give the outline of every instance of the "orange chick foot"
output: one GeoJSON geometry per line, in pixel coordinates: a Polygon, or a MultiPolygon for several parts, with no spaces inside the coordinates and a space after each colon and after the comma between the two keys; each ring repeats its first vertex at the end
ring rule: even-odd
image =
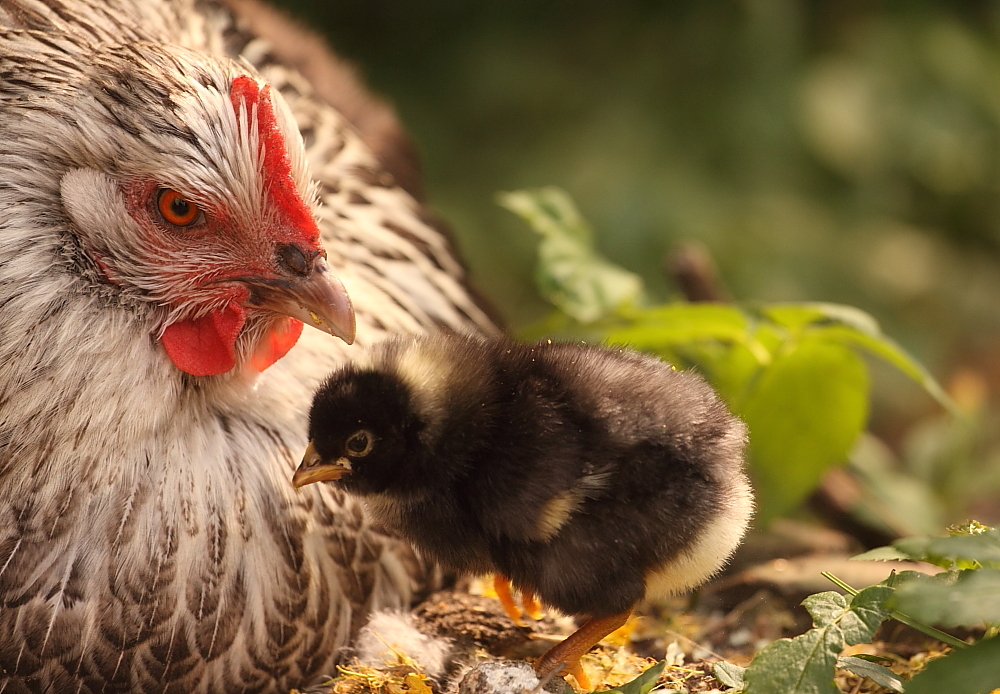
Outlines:
{"type": "Polygon", "coordinates": [[[530,618],[537,621],[541,619],[542,615],[541,605],[537,598],[533,593],[526,591],[521,591],[521,600],[524,612],[530,618]]]}
{"type": "Polygon", "coordinates": [[[566,673],[573,676],[581,688],[590,691],[593,687],[580,665],[580,658],[603,638],[626,623],[631,614],[631,609],[618,614],[589,620],[563,641],[546,651],[534,664],[535,671],[543,677],[551,672],[560,664],[565,664],[566,673]]]}
{"type": "Polygon", "coordinates": [[[509,579],[499,573],[494,576],[494,589],[501,604],[504,610],[517,627],[525,626],[521,619],[521,611],[513,598],[511,591],[511,585],[509,579]]]}

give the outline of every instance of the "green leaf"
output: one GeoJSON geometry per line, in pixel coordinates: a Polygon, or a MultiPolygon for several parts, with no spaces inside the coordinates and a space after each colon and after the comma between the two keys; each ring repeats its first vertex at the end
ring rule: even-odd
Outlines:
{"type": "Polygon", "coordinates": [[[872,654],[860,653],[855,656],[851,656],[852,658],[856,658],[864,660],[868,662],[877,663],[892,663],[893,659],[886,656],[874,655],[872,654]]]}
{"type": "Polygon", "coordinates": [[[762,313],[778,324],[790,328],[796,328],[837,323],[850,327],[861,333],[876,337],[882,337],[881,329],[874,317],[860,309],[848,305],[819,302],[806,302],[793,304],[772,304],[765,307],[762,313]]]}
{"type": "Polygon", "coordinates": [[[965,649],[954,651],[945,657],[932,661],[906,685],[906,694],[987,694],[1000,686],[1000,637],[983,640],[965,649]]]}
{"type": "Polygon", "coordinates": [[[886,585],[894,589],[917,577],[928,575],[923,572],[912,570],[897,571],[893,570],[889,577],[886,578],[882,583],[882,585],[886,585]]]}
{"type": "Polygon", "coordinates": [[[694,368],[706,378],[732,409],[737,409],[745,398],[747,391],[762,368],[760,356],[746,346],[739,344],[726,344],[718,342],[703,342],[687,345],[679,345],[674,349],[660,353],[661,357],[681,368],[694,368]]]}
{"type": "Polygon", "coordinates": [[[864,350],[894,366],[921,386],[943,406],[956,415],[958,411],[954,404],[936,381],[924,367],[897,344],[883,333],[877,322],[870,314],[851,306],[826,303],[805,303],[801,304],[780,304],[767,306],[762,313],[779,324],[792,329],[808,329],[828,340],[864,350]]]}
{"type": "Polygon", "coordinates": [[[793,639],[779,639],[760,652],[745,672],[746,690],[747,694],[835,694],[839,691],[833,681],[838,655],[846,645],[870,641],[879,625],[887,616],[886,600],[894,590],[884,583],[858,591],[849,604],[844,596],[832,591],[811,595],[801,602],[812,617],[815,627],[804,634],[793,639]]]}
{"type": "Polygon", "coordinates": [[[594,248],[592,231],[577,210],[571,198],[562,189],[550,188],[502,193],[497,197],[500,204],[523,218],[542,238],[538,252],[539,264],[536,271],[536,281],[542,295],[566,314],[583,323],[588,323],[626,307],[638,304],[643,298],[643,284],[640,277],[604,259],[594,248]]]}
{"type": "Polygon", "coordinates": [[[973,568],[977,565],[994,565],[1000,568],[1000,530],[992,530],[975,535],[960,535],[933,538],[904,538],[893,543],[894,547],[911,558],[929,562],[948,568],[955,566],[962,568],[973,568]]]}
{"type": "Polygon", "coordinates": [[[827,591],[808,596],[801,603],[811,616],[815,627],[824,627],[833,624],[845,614],[848,608],[848,604],[844,596],[834,591],[827,591]]]}
{"type": "Polygon", "coordinates": [[[942,502],[932,482],[901,468],[885,445],[870,434],[863,434],[849,456],[849,466],[861,484],[860,495],[851,505],[850,511],[855,518],[863,523],[901,537],[936,533],[944,523],[944,511],[942,502]]]}
{"type": "Polygon", "coordinates": [[[743,312],[731,305],[707,303],[674,303],[638,311],[630,315],[629,325],[620,327],[611,327],[606,333],[608,341],[630,345],[636,349],[657,352],[664,348],[710,340],[742,343],[748,340],[748,320],[743,312]]]}
{"type": "Polygon", "coordinates": [[[963,571],[955,578],[944,573],[936,576],[917,575],[897,587],[890,606],[911,617],[926,623],[947,626],[963,626],[970,627],[981,626],[985,623],[1000,623],[1000,570],[986,568],[963,571]]]}
{"type": "Polygon", "coordinates": [[[869,641],[882,621],[887,618],[888,612],[885,604],[888,597],[892,595],[894,589],[881,584],[866,588],[856,594],[849,604],[844,596],[834,591],[823,592],[811,595],[803,600],[802,604],[812,617],[814,626],[820,628],[837,624],[843,633],[844,641],[850,645],[869,641]]]}
{"type": "Polygon", "coordinates": [[[826,470],[844,460],[865,424],[868,411],[868,374],[864,363],[852,349],[818,339],[806,338],[778,354],[748,391],[745,401],[735,408],[749,427],[751,470],[756,481],[759,499],[758,521],[761,525],[791,510],[813,490],[826,470]]]}
{"type": "Polygon", "coordinates": [[[757,655],[745,672],[746,687],[744,691],[749,694],[841,694],[834,681],[835,667],[838,655],[844,646],[843,636],[837,626],[830,628],[815,628],[793,639],[779,639],[768,646],[757,655]]]}
{"type": "Polygon", "coordinates": [[[847,670],[859,676],[870,679],[880,686],[900,694],[904,692],[903,683],[898,675],[884,666],[859,657],[848,656],[838,658],[837,667],[847,670]]]}
{"type": "Polygon", "coordinates": [[[706,377],[732,407],[742,399],[751,381],[759,372],[763,364],[771,363],[771,353],[751,335],[751,325],[745,313],[730,305],[706,303],[676,303],[628,313],[629,323],[609,325],[605,334],[608,342],[656,354],[681,368],[695,367],[706,377]]]}
{"type": "Polygon", "coordinates": [[[723,685],[731,689],[738,691],[742,691],[745,686],[744,676],[746,668],[724,661],[719,661],[713,664],[713,674],[718,681],[723,685]]]}
{"type": "Polygon", "coordinates": [[[876,338],[841,326],[832,326],[815,331],[828,339],[839,341],[846,345],[859,347],[894,366],[917,383],[945,408],[954,415],[961,416],[960,411],[929,372],[892,340],[884,336],[876,338]]]}
{"type": "Polygon", "coordinates": [[[655,685],[666,664],[666,660],[662,660],[649,668],[633,680],[629,682],[609,690],[602,690],[602,692],[615,692],[621,694],[647,694],[655,685]]]}
{"type": "Polygon", "coordinates": [[[852,599],[849,610],[840,621],[840,627],[844,633],[845,641],[850,645],[871,641],[879,625],[888,617],[888,609],[886,603],[893,593],[893,588],[880,584],[863,589],[852,599]]]}
{"type": "Polygon", "coordinates": [[[885,546],[876,548],[855,556],[849,558],[853,561],[908,561],[913,558],[909,555],[904,553],[892,546],[885,546]]]}

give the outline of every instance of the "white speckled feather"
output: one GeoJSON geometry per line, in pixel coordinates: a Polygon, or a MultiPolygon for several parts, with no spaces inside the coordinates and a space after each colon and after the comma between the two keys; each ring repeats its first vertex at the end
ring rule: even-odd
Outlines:
{"type": "MultiPolygon", "coordinates": [[[[496,330],[466,290],[464,274],[444,236],[422,220],[420,204],[399,187],[369,183],[382,166],[341,114],[315,97],[306,79],[257,50],[257,68],[230,60],[236,21],[221,4],[177,0],[0,0],[0,275],[0,692],[286,691],[330,672],[336,655],[372,607],[404,607],[426,576],[418,559],[399,543],[371,531],[357,504],[320,485],[297,493],[288,482],[305,444],[305,413],[318,380],[357,350],[308,327],[290,353],[261,374],[239,367],[222,376],[194,377],[179,372],[157,341],[165,324],[195,309],[168,301],[172,289],[155,278],[165,268],[142,260],[151,251],[125,211],[118,182],[140,173],[169,184],[227,196],[235,215],[252,216],[262,203],[254,111],[234,115],[227,95],[215,88],[243,73],[270,83],[295,185],[305,201],[312,199],[330,264],[346,285],[357,313],[359,347],[391,334],[446,329],[489,332],[496,330]],[[120,70],[153,94],[169,94],[170,108],[148,99],[110,120],[98,87],[120,70]],[[109,281],[93,257],[109,256],[124,282],[109,281]],[[313,141],[303,150],[298,128],[309,128],[313,141]],[[195,139],[165,135],[175,124],[195,139]]],[[[248,323],[237,345],[242,360],[258,326],[248,323]]]]}

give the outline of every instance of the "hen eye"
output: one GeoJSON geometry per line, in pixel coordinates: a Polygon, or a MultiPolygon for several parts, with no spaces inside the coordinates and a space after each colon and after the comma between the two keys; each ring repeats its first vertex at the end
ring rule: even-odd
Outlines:
{"type": "Polygon", "coordinates": [[[169,224],[180,227],[190,227],[203,219],[201,208],[194,202],[189,200],[176,190],[165,188],[159,191],[157,198],[157,210],[164,220],[169,224]]]}
{"type": "Polygon", "coordinates": [[[361,430],[351,435],[345,442],[346,454],[352,457],[362,457],[366,455],[371,451],[373,444],[373,438],[370,432],[366,430],[361,430]]]}

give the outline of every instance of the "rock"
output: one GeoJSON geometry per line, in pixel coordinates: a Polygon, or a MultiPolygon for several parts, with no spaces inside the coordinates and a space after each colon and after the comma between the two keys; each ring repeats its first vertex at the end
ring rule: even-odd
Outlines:
{"type": "MultiPolygon", "coordinates": [[[[491,661],[479,664],[467,672],[459,684],[458,694],[529,694],[540,690],[540,681],[531,665],[522,661],[491,661]]],[[[568,685],[560,676],[550,678],[541,689],[556,694],[562,694],[568,690],[568,685]]]]}

